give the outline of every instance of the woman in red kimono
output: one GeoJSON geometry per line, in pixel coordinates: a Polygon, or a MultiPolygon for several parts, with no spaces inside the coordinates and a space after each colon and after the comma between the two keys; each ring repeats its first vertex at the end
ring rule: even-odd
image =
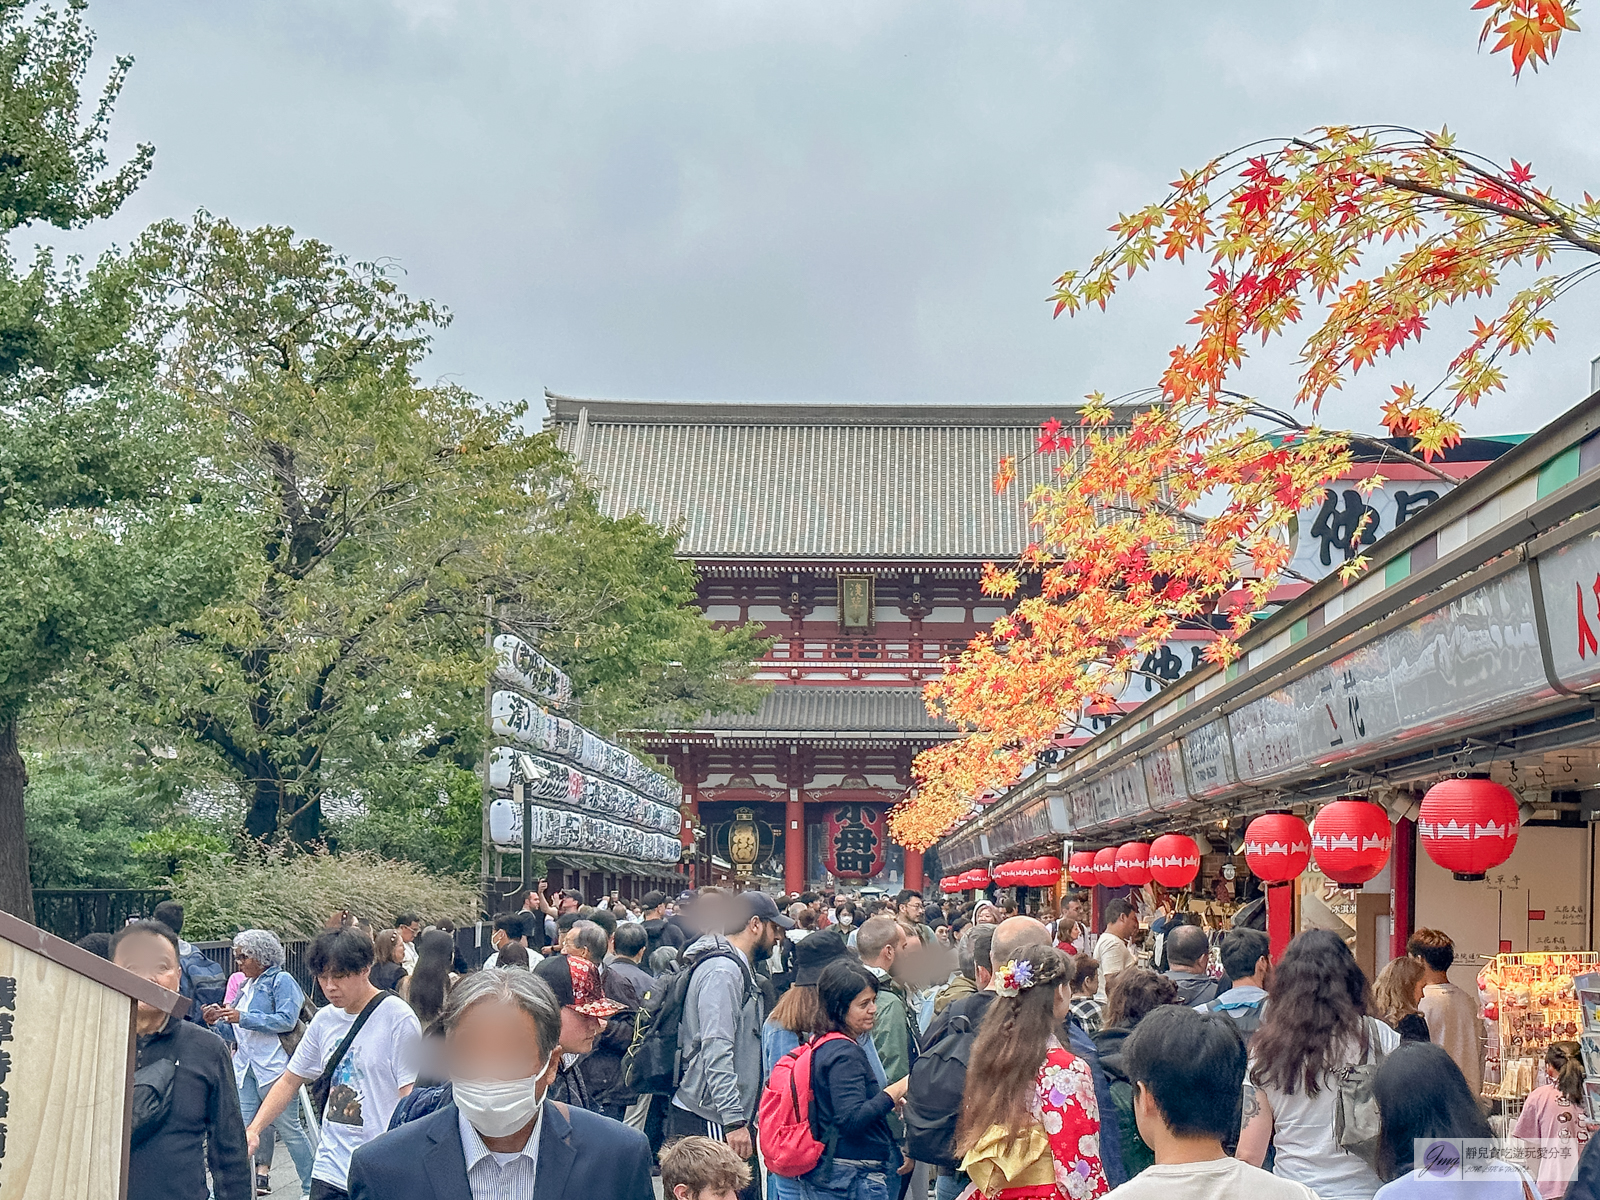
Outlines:
{"type": "Polygon", "coordinates": [[[1070,960],[1053,946],[1039,945],[1024,948],[1013,961],[996,965],[996,999],[989,1006],[969,1060],[984,1067],[970,1072],[956,1142],[963,1155],[962,1170],[972,1179],[982,1200],[1023,1200],[1029,1198],[1088,1200],[1109,1191],[1099,1154],[1099,1117],[1091,1070],[1059,1042],[1058,1030],[1071,1005],[1070,960]]]}

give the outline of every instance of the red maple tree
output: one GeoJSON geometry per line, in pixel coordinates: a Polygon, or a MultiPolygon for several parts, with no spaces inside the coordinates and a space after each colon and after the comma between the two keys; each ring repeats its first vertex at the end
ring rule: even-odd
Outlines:
{"type": "MultiPolygon", "coordinates": [[[[1600,268],[1600,200],[1562,201],[1540,186],[1531,167],[1514,159],[1506,166],[1459,148],[1451,135],[1396,127],[1327,126],[1298,137],[1241,147],[1182,174],[1164,199],[1118,218],[1112,243],[1083,270],[1068,270],[1056,282],[1056,314],[1108,306],[1120,283],[1164,260],[1205,259],[1210,269],[1188,338],[1174,348],[1156,387],[1110,401],[1096,392],[1077,415],[1077,438],[1058,420],[1041,427],[1036,453],[1060,459],[1055,481],[1027,497],[1037,537],[1013,564],[984,566],[985,593],[1019,600],[1013,612],[976,638],[925,692],[931,710],[959,723],[965,735],[917,757],[915,792],[890,815],[892,833],[902,845],[925,849],[973,810],[975,799],[1015,783],[1036,753],[1096,706],[1109,705],[1145,655],[1162,645],[1183,620],[1213,612],[1224,593],[1241,585],[1251,596],[1205,653],[1219,665],[1238,656],[1236,640],[1282,576],[1292,552],[1285,530],[1350,465],[1353,434],[1318,425],[1320,403],[1353,376],[1422,338],[1439,309],[1490,302],[1442,376],[1424,387],[1400,379],[1380,416],[1390,435],[1409,438],[1423,464],[1460,439],[1462,412],[1505,385],[1504,360],[1555,336],[1550,304],[1600,268]],[[1299,349],[1299,384],[1287,401],[1270,404],[1230,386],[1256,337],[1263,343],[1308,328],[1299,349]],[[1510,271],[1533,275],[1514,291],[1501,283],[1510,271]]],[[[1493,52],[1510,51],[1514,72],[1549,61],[1563,32],[1576,30],[1571,0],[1477,0],[1493,52]]],[[[1015,480],[1015,463],[1004,459],[997,470],[997,491],[1015,480]]],[[[1359,553],[1341,569],[1352,580],[1367,564],[1359,553]]]]}

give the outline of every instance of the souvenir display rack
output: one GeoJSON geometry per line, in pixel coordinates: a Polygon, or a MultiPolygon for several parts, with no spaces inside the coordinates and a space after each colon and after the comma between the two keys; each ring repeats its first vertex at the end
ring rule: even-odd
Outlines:
{"type": "Polygon", "coordinates": [[[1507,1116],[1519,1111],[1524,1097],[1542,1082],[1541,1067],[1548,1044],[1558,1040],[1578,1041],[1585,1032],[1585,1016],[1574,978],[1591,975],[1600,967],[1600,952],[1529,953],[1501,954],[1489,958],[1478,977],[1479,1000],[1487,1029],[1483,1091],[1486,1097],[1502,1102],[1507,1116]]]}

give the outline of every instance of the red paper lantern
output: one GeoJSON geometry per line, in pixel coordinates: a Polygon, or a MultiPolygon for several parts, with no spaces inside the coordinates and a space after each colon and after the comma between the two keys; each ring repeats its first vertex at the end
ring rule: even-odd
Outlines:
{"type": "Polygon", "coordinates": [[[1289,813],[1270,813],[1254,819],[1245,831],[1244,852],[1248,867],[1257,878],[1268,883],[1286,882],[1299,876],[1310,862],[1310,832],[1303,820],[1289,813]]]}
{"type": "Polygon", "coordinates": [[[1510,791],[1486,778],[1449,778],[1429,789],[1422,802],[1416,825],[1424,848],[1433,862],[1452,872],[1457,880],[1481,880],[1487,871],[1507,861],[1514,849],[1518,837],[1519,815],[1517,799],[1510,791]]]}
{"type": "Polygon", "coordinates": [[[1112,887],[1119,886],[1122,882],[1116,866],[1116,847],[1107,847],[1095,852],[1095,866],[1096,882],[1101,886],[1112,887]]]}
{"type": "Polygon", "coordinates": [[[1152,879],[1164,887],[1173,888],[1188,887],[1199,873],[1201,855],[1193,838],[1183,834],[1169,833],[1156,838],[1150,845],[1147,862],[1152,879]]]}
{"type": "Polygon", "coordinates": [[[1152,875],[1148,862],[1150,847],[1146,842],[1129,842],[1118,848],[1115,859],[1117,872],[1123,883],[1137,886],[1141,886],[1151,881],[1152,875]]]}
{"type": "Polygon", "coordinates": [[[875,877],[884,869],[886,849],[888,842],[884,807],[851,802],[832,805],[827,812],[824,866],[836,878],[865,880],[875,877]]]}
{"type": "Polygon", "coordinates": [[[987,886],[991,880],[991,875],[988,869],[980,867],[975,869],[969,873],[971,879],[970,886],[976,888],[982,888],[987,886]]]}
{"type": "Polygon", "coordinates": [[[960,881],[960,876],[947,876],[940,879],[940,887],[942,892],[947,893],[952,893],[961,890],[960,881]]]}
{"type": "Polygon", "coordinates": [[[1051,856],[1047,856],[1034,860],[1035,866],[1031,881],[1034,886],[1045,888],[1054,887],[1059,881],[1062,869],[1061,859],[1051,856]]]}
{"type": "Polygon", "coordinates": [[[1070,855],[1069,873],[1072,882],[1084,886],[1091,886],[1096,883],[1095,862],[1095,854],[1091,851],[1076,851],[1070,855]]]}
{"type": "Polygon", "coordinates": [[[1344,799],[1327,804],[1317,814],[1312,823],[1312,848],[1318,869],[1331,881],[1346,886],[1360,886],[1378,875],[1389,859],[1393,840],[1392,824],[1382,808],[1363,799],[1344,799]]]}
{"type": "Polygon", "coordinates": [[[1020,861],[1012,861],[1000,865],[994,870],[993,875],[994,882],[1001,886],[1013,886],[1021,882],[1021,869],[1023,865],[1020,861]]]}

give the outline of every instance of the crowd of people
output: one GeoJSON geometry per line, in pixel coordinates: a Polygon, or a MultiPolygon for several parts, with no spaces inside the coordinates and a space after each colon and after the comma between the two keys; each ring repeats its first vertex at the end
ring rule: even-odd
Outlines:
{"type": "MultiPolygon", "coordinates": [[[[237,1200],[265,1193],[275,1143],[283,1143],[308,1197],[418,1200],[647,1199],[656,1185],[678,1200],[1020,1200],[1024,1197],[1321,1200],[1593,1197],[1600,1162],[1495,1163],[1468,1184],[1425,1178],[1413,1150],[1419,1139],[1492,1137],[1481,1095],[1484,1026],[1474,996],[1449,981],[1455,950],[1447,934],[1421,929],[1370,986],[1346,942],[1325,929],[1301,932],[1274,963],[1265,933],[1242,925],[1222,932],[1165,911],[1146,927],[1129,900],[1107,902],[1093,931],[1085,897],[1069,894],[1049,922],[984,900],[945,909],[919,895],[769,894],[709,889],[589,905],[578,893],[538,894],[493,921],[491,957],[468,970],[449,925],[402,912],[387,929],[341,913],[309,947],[310,999],[286,968],[283,943],[269,930],[236,934],[231,977],[182,938],[182,910],[168,903],[95,947],[126,968],[193,999],[184,1021],[140,1006],[130,1200],[237,1200]]],[[[1546,1083],[1529,1096],[1512,1133],[1533,1141],[1585,1141],[1580,1046],[1556,1041],[1545,1052],[1546,1083]]]]}

